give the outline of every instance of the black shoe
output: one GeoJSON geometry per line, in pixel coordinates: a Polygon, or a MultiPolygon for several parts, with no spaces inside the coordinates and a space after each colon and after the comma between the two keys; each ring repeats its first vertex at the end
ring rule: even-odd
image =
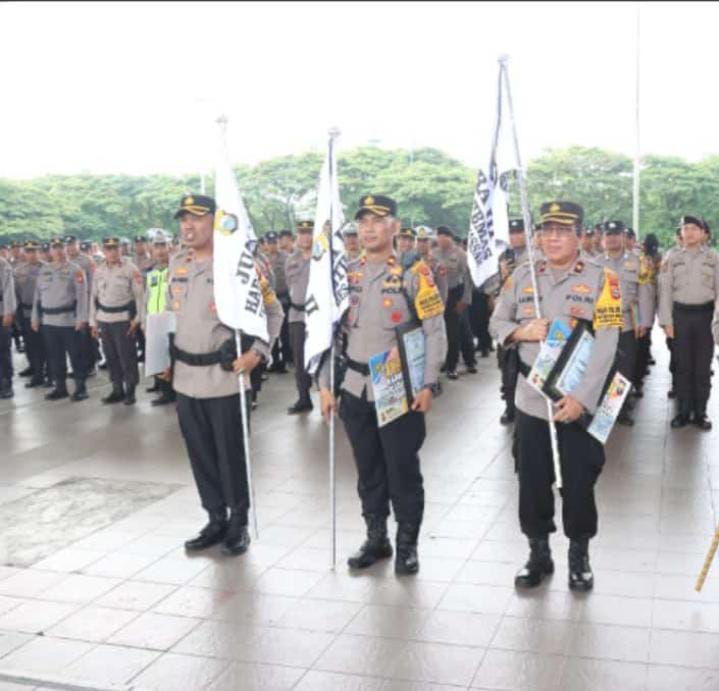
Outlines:
{"type": "Polygon", "coordinates": [[[678,413],[671,421],[671,427],[675,429],[682,428],[689,424],[691,421],[691,414],[692,410],[690,402],[680,399],[678,413]]]}
{"type": "Polygon", "coordinates": [[[712,428],[712,424],[706,414],[706,410],[707,402],[700,402],[695,404],[694,413],[693,424],[703,431],[710,431],[712,428]]]}
{"type": "Polygon", "coordinates": [[[446,374],[447,378],[451,380],[456,380],[458,379],[458,375],[456,371],[454,370],[448,370],[446,374]]]}
{"type": "Polygon", "coordinates": [[[631,395],[636,398],[643,398],[643,390],[641,386],[637,387],[636,386],[631,395]]]}
{"type": "Polygon", "coordinates": [[[651,356],[650,356],[647,361],[649,365],[653,366],[654,365],[656,364],[656,360],[651,356]]]}
{"type": "Polygon", "coordinates": [[[414,525],[401,523],[398,527],[396,540],[395,575],[415,575],[419,570],[419,564],[417,550],[417,543],[419,527],[414,525]]]}
{"type": "Polygon", "coordinates": [[[33,368],[31,367],[27,367],[18,373],[19,378],[20,377],[28,377],[33,375],[33,368]]]}
{"type": "Polygon", "coordinates": [[[152,386],[148,387],[144,390],[148,393],[154,393],[160,391],[160,388],[158,382],[156,381],[152,386]]]}
{"type": "Polygon", "coordinates": [[[63,399],[69,397],[69,393],[68,393],[67,389],[59,389],[55,388],[49,393],[44,396],[45,400],[50,400],[50,401],[63,399]]]}
{"type": "Polygon", "coordinates": [[[541,537],[539,538],[529,538],[530,552],[530,556],[524,567],[516,574],[514,579],[515,587],[520,589],[537,587],[546,575],[551,575],[554,571],[554,565],[551,556],[548,537],[541,537]]]}
{"type": "Polygon", "coordinates": [[[128,387],[123,403],[128,406],[136,403],[135,390],[135,386],[131,387],[128,387]]]}
{"type": "Polygon", "coordinates": [[[591,590],[594,584],[592,571],[590,566],[588,552],[588,541],[582,541],[570,540],[569,554],[568,558],[569,570],[569,575],[568,584],[570,590],[581,592],[586,592],[591,590]]]}
{"type": "Polygon", "coordinates": [[[72,394],[71,399],[73,401],[81,401],[90,398],[87,392],[85,383],[83,382],[77,384],[75,392],[72,394]]]}
{"type": "Polygon", "coordinates": [[[251,541],[247,525],[246,511],[241,514],[237,514],[233,513],[230,518],[224,542],[220,552],[227,556],[235,556],[240,555],[246,552],[249,546],[251,541]]]}
{"type": "Polygon", "coordinates": [[[466,367],[466,372],[469,374],[476,374],[478,371],[476,367],[477,366],[471,365],[466,367]]]}
{"type": "Polygon", "coordinates": [[[113,391],[107,396],[102,398],[101,401],[104,404],[112,404],[120,402],[124,400],[125,396],[124,392],[122,388],[113,388],[113,391]]]}
{"type": "Polygon", "coordinates": [[[292,406],[288,408],[288,414],[292,415],[313,410],[313,405],[311,401],[305,402],[298,401],[292,406]]]}
{"type": "Polygon", "coordinates": [[[616,421],[618,425],[626,426],[630,427],[634,425],[634,419],[625,411],[621,411],[618,416],[616,421]]]}
{"type": "Polygon", "coordinates": [[[489,350],[485,348],[480,350],[480,356],[483,358],[488,358],[489,356],[490,350],[489,350]]]}
{"type": "Polygon", "coordinates": [[[98,365],[98,369],[102,370],[106,370],[108,367],[106,360],[98,365]]]}
{"type": "Polygon", "coordinates": [[[151,401],[151,406],[155,407],[172,403],[176,401],[176,396],[173,392],[172,394],[168,393],[163,393],[160,397],[151,401]]]}
{"type": "Polygon", "coordinates": [[[197,536],[183,543],[186,551],[198,551],[206,549],[223,541],[228,529],[228,522],[226,516],[226,512],[215,512],[210,515],[210,520],[197,536]]]}
{"type": "Polygon", "coordinates": [[[41,378],[32,377],[29,381],[25,383],[25,388],[34,388],[38,387],[43,386],[44,382],[45,381],[41,378]]]}
{"type": "Polygon", "coordinates": [[[9,380],[2,380],[0,383],[0,399],[8,399],[13,398],[14,392],[12,386],[12,382],[9,380]]]}
{"type": "Polygon", "coordinates": [[[392,547],[388,539],[387,534],[386,518],[375,515],[369,515],[364,517],[367,527],[367,537],[357,552],[350,556],[347,561],[349,568],[354,569],[362,569],[367,568],[377,562],[378,560],[388,558],[392,556],[392,547]]]}
{"type": "Polygon", "coordinates": [[[53,388],[54,386],[54,382],[49,377],[45,377],[43,380],[43,385],[42,383],[43,388],[53,388]]]}
{"type": "Polygon", "coordinates": [[[500,418],[500,423],[503,425],[507,425],[513,423],[515,419],[515,408],[513,407],[507,406],[504,412],[500,418]]]}

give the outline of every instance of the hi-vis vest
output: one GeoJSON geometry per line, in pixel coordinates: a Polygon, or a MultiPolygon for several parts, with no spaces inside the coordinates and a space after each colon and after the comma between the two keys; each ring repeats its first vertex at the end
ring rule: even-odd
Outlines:
{"type": "Polygon", "coordinates": [[[147,274],[147,314],[163,312],[165,308],[167,289],[168,267],[154,269],[147,274]]]}

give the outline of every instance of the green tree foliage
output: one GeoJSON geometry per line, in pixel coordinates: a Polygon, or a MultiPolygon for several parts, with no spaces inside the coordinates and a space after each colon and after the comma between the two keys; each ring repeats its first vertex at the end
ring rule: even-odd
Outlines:
{"type": "MultiPolygon", "coordinates": [[[[0,236],[8,240],[32,238],[45,239],[59,234],[74,233],[84,238],[98,239],[110,233],[129,237],[152,227],[176,228],[172,216],[182,195],[200,190],[200,176],[55,175],[29,180],[0,179],[0,236]]],[[[365,147],[339,153],[338,165],[341,196],[347,217],[353,213],[358,199],[367,192],[385,193],[397,199],[404,224],[448,225],[464,236],[468,228],[476,171],[436,149],[394,150],[365,147]]],[[[629,157],[596,148],[573,147],[547,151],[529,164],[527,173],[530,201],[534,214],[543,200],[558,199],[575,200],[584,206],[587,224],[610,219],[632,220],[632,162],[629,157]]],[[[682,213],[702,214],[712,226],[719,222],[719,155],[692,164],[677,157],[647,156],[642,160],[640,233],[656,232],[664,245],[671,244],[675,227],[682,213]]],[[[321,153],[309,153],[279,157],[251,166],[237,166],[236,173],[253,224],[260,234],[272,229],[292,228],[297,220],[314,217],[317,181],[322,161],[321,153]]],[[[519,213],[517,186],[510,184],[510,206],[513,213],[519,213]]],[[[213,181],[209,177],[206,188],[212,191],[213,181]]]]}

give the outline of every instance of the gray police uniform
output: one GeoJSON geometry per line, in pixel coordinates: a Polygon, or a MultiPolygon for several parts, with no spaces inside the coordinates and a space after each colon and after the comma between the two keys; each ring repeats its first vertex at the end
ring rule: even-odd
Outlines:
{"type": "Polygon", "coordinates": [[[311,256],[305,259],[301,250],[298,249],[287,258],[285,266],[285,273],[289,294],[289,302],[290,306],[288,319],[290,340],[295,368],[295,377],[298,394],[298,406],[311,406],[310,392],[312,381],[305,368],[304,358],[305,340],[305,304],[310,272],[311,256]]]}
{"type": "MultiPolygon", "coordinates": [[[[512,342],[508,339],[517,328],[536,318],[530,268],[526,262],[506,281],[490,321],[491,333],[506,347],[518,348],[522,373],[518,381],[515,400],[517,412],[513,450],[519,479],[519,516],[522,532],[530,538],[541,538],[555,531],[553,483],[554,473],[549,433],[546,398],[529,385],[526,376],[539,352],[540,342],[512,342]]],[[[543,317],[550,320],[559,318],[569,326],[577,318],[591,322],[597,318],[598,310],[615,315],[608,326],[604,318],[595,324],[595,341],[587,369],[579,385],[571,394],[590,413],[594,413],[615,357],[621,321],[621,299],[618,277],[608,270],[577,258],[567,271],[557,272],[544,260],[535,263],[543,317]]],[[[564,488],[562,512],[565,535],[574,540],[585,540],[595,536],[597,529],[597,513],[594,495],[594,486],[604,463],[604,448],[579,423],[557,423],[560,462],[564,488]]]]}
{"type": "Polygon", "coordinates": [[[711,249],[702,246],[696,249],[676,248],[667,253],[660,270],[658,282],[659,296],[658,319],[662,327],[673,325],[674,329],[673,351],[676,363],[676,392],[681,413],[688,414],[693,410],[696,415],[705,415],[711,387],[710,377],[711,361],[714,347],[711,326],[715,305],[719,292],[719,256],[711,249]]]}
{"type": "MultiPolygon", "coordinates": [[[[202,505],[211,515],[224,514],[228,508],[245,524],[250,503],[245,464],[241,421],[238,377],[232,370],[232,363],[237,356],[234,331],[220,322],[215,305],[212,258],[198,263],[190,251],[181,251],[170,260],[167,306],[176,316],[176,328],[171,349],[173,360],[173,383],[177,396],[177,415],[202,505]]],[[[242,351],[251,349],[266,360],[270,355],[270,344],[250,337],[242,351]]],[[[270,334],[277,333],[281,322],[281,311],[278,319],[276,315],[269,326],[270,334]]],[[[245,385],[248,395],[250,388],[249,377],[245,374],[245,385]]]]}
{"type": "MultiPolygon", "coordinates": [[[[424,414],[410,411],[382,427],[378,427],[368,363],[370,357],[397,346],[396,327],[410,321],[415,313],[421,318],[426,344],[424,382],[426,386],[436,384],[447,347],[442,302],[427,264],[421,261],[409,270],[404,270],[393,254],[386,262],[378,263],[367,262],[364,257],[348,264],[349,308],[343,316],[337,347],[340,351],[344,333],[348,367],[342,386],[339,412],[351,444],[359,477],[358,488],[364,517],[377,516],[385,519],[389,512],[390,500],[397,523],[406,525],[415,542],[423,516],[424,493],[418,453],[425,438],[424,414]]],[[[320,385],[329,389],[329,363],[326,357],[319,374],[320,385]]]]}
{"type": "Polygon", "coordinates": [[[90,326],[98,328],[107,362],[108,369],[114,392],[122,392],[124,383],[128,395],[132,394],[139,381],[138,363],[135,337],[127,334],[133,319],[143,323],[145,318],[144,280],[138,268],[126,257],[121,257],[119,262],[111,265],[106,262],[97,267],[94,275],[90,308],[90,326]]]}
{"type": "Polygon", "coordinates": [[[45,266],[44,262],[39,261],[35,263],[24,262],[15,268],[15,284],[19,308],[18,312],[21,330],[26,347],[26,355],[32,372],[30,384],[37,385],[42,384],[46,361],[45,349],[42,335],[31,329],[33,302],[37,280],[41,270],[45,266]]]}
{"type": "MultiPolygon", "coordinates": [[[[4,318],[10,315],[14,316],[17,310],[17,304],[12,265],[6,260],[0,257],[0,316],[4,318]]],[[[10,391],[13,373],[11,351],[12,327],[0,324],[0,391],[10,391]]]]}
{"type": "MultiPolygon", "coordinates": [[[[79,336],[81,351],[81,355],[85,362],[85,370],[88,374],[93,370],[99,356],[97,345],[90,333],[90,326],[89,324],[79,332],[79,336]]],[[[96,267],[95,261],[90,257],[82,253],[72,256],[68,252],[68,258],[79,265],[85,273],[87,281],[88,298],[89,300],[92,293],[92,287],[94,274],[96,267]]]]}
{"type": "Polygon", "coordinates": [[[56,391],[65,393],[67,376],[66,353],[70,357],[75,383],[82,388],[86,378],[85,363],[82,358],[79,333],[75,330],[78,323],[88,323],[88,304],[87,281],[85,274],[79,265],[73,262],[56,263],[44,264],[38,275],[32,309],[32,322],[40,324],[44,341],[50,375],[54,382],[56,391]]]}

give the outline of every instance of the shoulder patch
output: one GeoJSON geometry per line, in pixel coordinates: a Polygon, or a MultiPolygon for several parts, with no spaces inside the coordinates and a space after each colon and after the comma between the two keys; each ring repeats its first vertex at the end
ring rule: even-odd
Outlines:
{"type": "Polygon", "coordinates": [[[444,304],[438,289],[432,277],[431,271],[424,261],[420,260],[411,268],[411,272],[418,277],[418,287],[414,302],[416,312],[419,319],[423,320],[437,316],[444,313],[444,304]]]}
{"type": "Polygon", "coordinates": [[[594,308],[593,326],[595,330],[606,328],[622,328],[624,324],[621,295],[620,283],[618,275],[612,270],[604,268],[604,285],[594,308]]]}

